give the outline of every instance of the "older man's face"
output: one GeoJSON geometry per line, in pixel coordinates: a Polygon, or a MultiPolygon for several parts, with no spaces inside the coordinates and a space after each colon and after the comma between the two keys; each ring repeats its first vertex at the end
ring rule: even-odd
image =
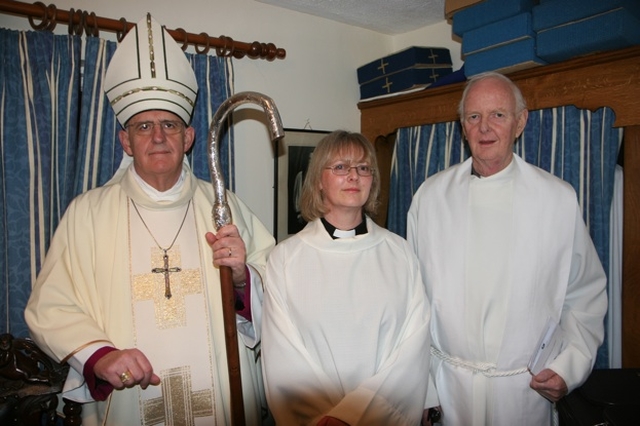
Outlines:
{"type": "Polygon", "coordinates": [[[476,82],[469,90],[464,106],[464,114],[461,118],[464,133],[472,153],[475,168],[483,175],[489,175],[504,169],[511,161],[515,139],[521,134],[525,126],[527,118],[527,110],[516,115],[516,102],[512,92],[506,82],[494,78],[489,78],[476,82]]]}
{"type": "Polygon", "coordinates": [[[185,126],[181,119],[176,115],[166,111],[155,110],[142,112],[132,117],[127,123],[126,129],[120,133],[120,140],[124,150],[128,155],[133,156],[136,172],[149,184],[160,191],[164,191],[170,188],[177,181],[182,169],[183,156],[191,148],[195,134],[194,128],[185,126]]]}

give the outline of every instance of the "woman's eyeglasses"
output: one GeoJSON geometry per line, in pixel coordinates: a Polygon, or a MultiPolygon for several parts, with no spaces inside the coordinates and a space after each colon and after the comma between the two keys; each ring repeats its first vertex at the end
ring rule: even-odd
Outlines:
{"type": "Polygon", "coordinates": [[[341,176],[345,176],[350,173],[351,169],[355,169],[358,175],[362,177],[368,177],[372,175],[373,169],[368,165],[364,164],[353,166],[341,163],[340,163],[324,168],[330,169],[334,175],[341,176]]]}

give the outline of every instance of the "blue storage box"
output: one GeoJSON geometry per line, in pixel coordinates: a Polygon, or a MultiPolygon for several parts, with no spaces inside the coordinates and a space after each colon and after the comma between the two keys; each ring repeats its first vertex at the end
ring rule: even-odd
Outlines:
{"type": "Polygon", "coordinates": [[[483,2],[459,11],[453,15],[452,24],[452,33],[461,37],[467,32],[521,13],[531,11],[537,0],[486,0],[483,2]]]}
{"type": "Polygon", "coordinates": [[[361,99],[366,99],[383,95],[394,94],[412,89],[423,88],[427,87],[438,79],[452,73],[452,67],[441,67],[437,68],[410,68],[360,85],[360,89],[361,99]]]}
{"type": "Polygon", "coordinates": [[[477,74],[488,71],[493,71],[500,72],[505,74],[529,68],[546,64],[547,63],[536,55],[536,43],[534,38],[530,38],[480,51],[476,53],[466,56],[464,64],[466,77],[470,77],[477,74]]]}
{"type": "Polygon", "coordinates": [[[542,2],[537,6],[532,9],[533,25],[534,32],[555,27],[564,24],[577,21],[616,9],[623,8],[640,20],[640,1],[636,0],[554,0],[542,2]]]}
{"type": "Polygon", "coordinates": [[[466,32],[463,36],[461,49],[463,56],[479,52],[483,50],[518,41],[535,38],[535,33],[532,27],[532,18],[530,12],[525,12],[503,20],[466,32]]]}
{"type": "Polygon", "coordinates": [[[422,67],[431,68],[443,67],[448,68],[452,68],[452,62],[449,50],[445,48],[431,47],[411,47],[401,51],[374,61],[362,66],[357,69],[358,83],[363,84],[382,77],[410,68],[422,67]]]}
{"type": "Polygon", "coordinates": [[[619,8],[603,13],[588,18],[543,30],[537,32],[537,51],[539,57],[549,62],[557,62],[569,59],[574,57],[596,52],[617,49],[640,44],[640,19],[624,8],[619,8]]]}

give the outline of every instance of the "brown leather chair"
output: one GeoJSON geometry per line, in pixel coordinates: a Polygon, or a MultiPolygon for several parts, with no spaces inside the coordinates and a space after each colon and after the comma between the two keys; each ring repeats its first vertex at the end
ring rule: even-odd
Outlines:
{"type": "Polygon", "coordinates": [[[58,395],[61,391],[69,369],[68,364],[59,364],[46,355],[31,339],[15,338],[10,334],[0,334],[0,425],[28,426],[55,425],[75,426],[81,424],[81,405],[72,401],[64,400],[64,414],[61,418],[57,413],[58,401],[58,395]]]}

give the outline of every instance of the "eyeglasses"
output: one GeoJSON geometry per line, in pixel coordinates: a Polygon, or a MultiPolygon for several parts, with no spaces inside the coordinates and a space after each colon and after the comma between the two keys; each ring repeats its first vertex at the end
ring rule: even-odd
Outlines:
{"type": "Polygon", "coordinates": [[[175,135],[181,132],[185,128],[184,124],[180,121],[163,120],[158,122],[146,121],[128,124],[126,127],[128,129],[132,129],[135,134],[139,136],[149,136],[153,133],[155,126],[159,124],[163,134],[168,135],[175,135]]]}
{"type": "Polygon", "coordinates": [[[356,169],[357,174],[362,177],[368,177],[372,175],[373,169],[369,165],[363,164],[354,166],[350,166],[342,163],[337,164],[329,167],[325,167],[326,169],[330,169],[334,175],[341,176],[345,176],[349,174],[352,169],[356,169]]]}

